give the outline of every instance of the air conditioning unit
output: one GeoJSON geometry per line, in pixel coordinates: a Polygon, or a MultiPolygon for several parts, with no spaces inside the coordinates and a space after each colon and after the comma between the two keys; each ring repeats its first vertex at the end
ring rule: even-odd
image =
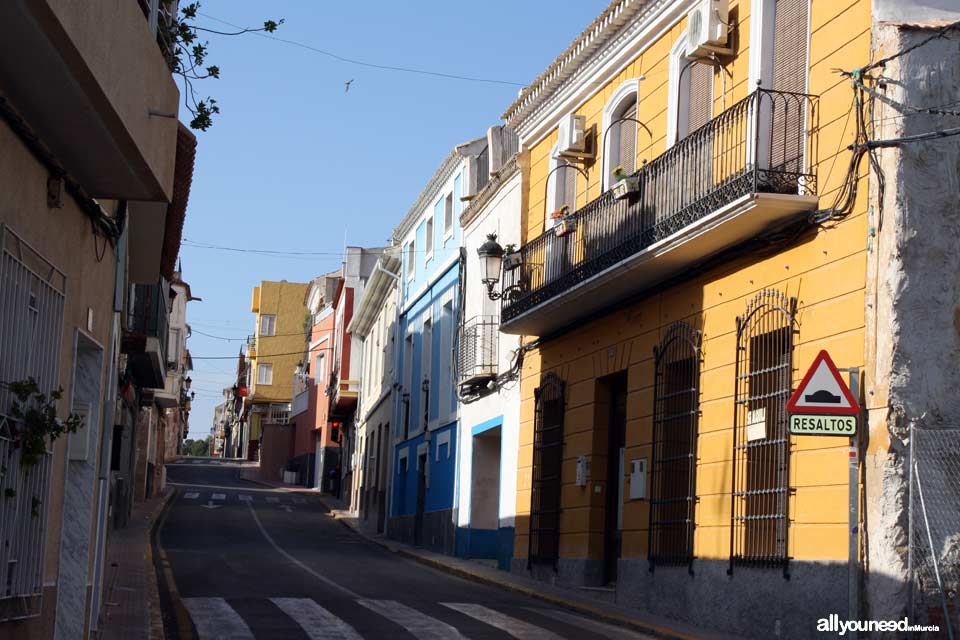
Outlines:
{"type": "Polygon", "coordinates": [[[687,56],[706,55],[713,53],[727,54],[732,52],[727,46],[728,40],[729,0],[703,0],[688,14],[687,45],[687,56]]]}
{"type": "Polygon", "coordinates": [[[562,157],[582,159],[594,157],[592,153],[587,147],[586,124],[586,117],[582,115],[571,114],[561,119],[558,129],[558,155],[562,157]]]}

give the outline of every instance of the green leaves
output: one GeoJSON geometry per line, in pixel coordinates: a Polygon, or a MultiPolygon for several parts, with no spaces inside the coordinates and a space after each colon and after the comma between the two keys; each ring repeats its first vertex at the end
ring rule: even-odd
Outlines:
{"type": "Polygon", "coordinates": [[[56,416],[56,404],[62,397],[62,389],[51,392],[49,396],[41,392],[38,384],[34,378],[30,377],[25,380],[10,383],[8,387],[15,397],[8,414],[12,419],[12,429],[14,440],[14,449],[19,448],[21,452],[21,468],[25,473],[38,463],[47,451],[48,440],[51,443],[63,435],[76,432],[83,422],[79,415],[72,413],[63,421],[56,416]]]}

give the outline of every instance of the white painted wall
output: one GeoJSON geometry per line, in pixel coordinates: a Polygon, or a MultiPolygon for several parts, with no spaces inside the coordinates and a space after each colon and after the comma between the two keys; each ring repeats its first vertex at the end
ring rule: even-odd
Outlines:
{"type": "MultiPolygon", "coordinates": [[[[501,431],[501,460],[499,514],[501,527],[514,525],[516,503],[517,461],[519,440],[520,386],[518,380],[475,402],[460,405],[458,485],[458,526],[469,526],[472,465],[472,428],[502,414],[503,420],[501,431]]],[[[520,246],[521,175],[518,170],[483,207],[478,216],[465,227],[463,233],[467,260],[463,317],[469,319],[476,315],[499,314],[499,301],[490,301],[481,279],[480,265],[477,250],[489,233],[498,233],[498,243],[505,247],[509,242],[520,246]]],[[[520,337],[500,333],[498,346],[499,363],[498,372],[503,373],[509,368],[513,352],[520,345],[520,337]]]]}

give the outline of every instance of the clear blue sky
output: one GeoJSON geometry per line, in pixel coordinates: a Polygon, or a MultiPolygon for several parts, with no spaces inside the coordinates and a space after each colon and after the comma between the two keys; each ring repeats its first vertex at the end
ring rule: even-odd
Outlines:
{"type": "MultiPolygon", "coordinates": [[[[193,356],[236,356],[242,342],[209,338],[199,332],[240,340],[253,330],[254,319],[249,307],[252,287],[262,280],[304,281],[338,267],[345,235],[348,245],[382,246],[446,154],[458,143],[483,135],[517,95],[518,86],[463,81],[360,67],[287,44],[248,34],[235,37],[209,36],[209,63],[221,66],[221,79],[196,83],[197,92],[215,96],[222,110],[209,132],[198,132],[198,155],[184,233],[189,240],[233,247],[331,253],[315,257],[272,257],[183,246],[181,252],[184,276],[202,302],[190,303],[187,319],[195,331],[188,345],[193,356]],[[353,79],[348,93],[343,83],[353,79]]],[[[306,2],[302,0],[263,2],[206,0],[200,12],[242,26],[260,26],[265,19],[286,19],[275,35],[361,61],[524,83],[536,77],[607,5],[607,0],[485,0],[481,2],[306,2]]],[[[195,360],[192,378],[196,397],[191,415],[190,437],[206,437],[212,425],[213,407],[221,401],[221,389],[233,383],[236,360],[195,360]]],[[[196,24],[217,29],[232,29],[202,16],[196,24]]]]}

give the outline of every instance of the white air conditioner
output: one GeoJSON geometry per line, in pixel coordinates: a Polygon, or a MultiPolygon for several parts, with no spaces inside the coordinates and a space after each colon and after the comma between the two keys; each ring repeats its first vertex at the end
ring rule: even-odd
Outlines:
{"type": "Polygon", "coordinates": [[[729,0],[703,0],[688,14],[687,45],[687,56],[706,55],[710,53],[730,53],[730,49],[726,47],[728,40],[729,0]]]}
{"type": "Polygon", "coordinates": [[[593,156],[587,148],[586,129],[586,117],[582,115],[570,114],[560,121],[558,129],[558,156],[570,158],[588,158],[593,156]]]}

